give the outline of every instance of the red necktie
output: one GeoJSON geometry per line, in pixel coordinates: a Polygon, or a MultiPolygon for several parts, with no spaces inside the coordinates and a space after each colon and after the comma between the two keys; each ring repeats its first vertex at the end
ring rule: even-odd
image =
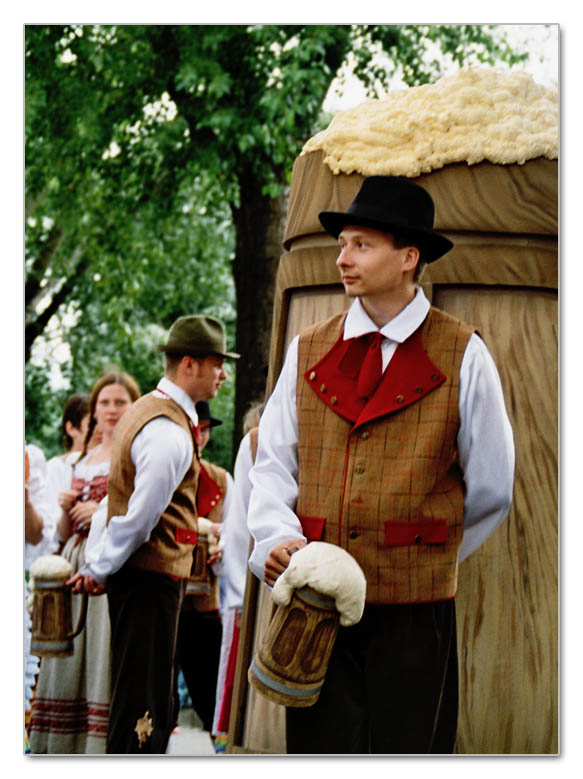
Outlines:
{"type": "Polygon", "coordinates": [[[365,397],[370,398],[374,393],[382,377],[382,361],[381,348],[382,336],[380,332],[376,332],[361,336],[362,340],[366,339],[369,345],[360,369],[357,382],[357,393],[359,397],[365,397]]]}

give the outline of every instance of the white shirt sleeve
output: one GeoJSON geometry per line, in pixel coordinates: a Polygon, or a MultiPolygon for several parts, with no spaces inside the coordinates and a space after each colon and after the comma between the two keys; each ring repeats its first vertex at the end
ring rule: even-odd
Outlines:
{"type": "Polygon", "coordinates": [[[131,457],[136,469],[133,491],[128,503],[127,514],[112,516],[98,546],[98,554],[91,553],[91,560],[86,563],[82,573],[90,575],[97,581],[102,582],[111,574],[117,571],[142,544],[147,542],[162,513],[169,503],[176,489],[183,479],[192,461],[193,453],[191,437],[183,428],[163,415],[148,422],[136,436],[131,447],[131,457]]]}
{"type": "Polygon", "coordinates": [[[222,535],[223,550],[222,571],[226,585],[225,604],[226,609],[235,608],[241,610],[243,602],[249,552],[250,535],[247,526],[247,514],[251,489],[251,483],[249,477],[250,471],[253,465],[249,434],[245,434],[242,440],[235,460],[234,471],[234,483],[232,489],[232,497],[228,509],[224,514],[224,521],[222,535]]]}
{"type": "Polygon", "coordinates": [[[252,489],[249,506],[248,527],[254,539],[254,548],[248,564],[254,574],[262,580],[264,576],[264,566],[266,558],[273,547],[287,539],[305,539],[300,523],[295,513],[298,493],[297,419],[296,396],[298,339],[297,335],[290,344],[281,374],[261,416],[259,427],[257,457],[250,474],[252,489]]]}
{"type": "MultiPolygon", "coordinates": [[[[225,526],[226,520],[232,504],[234,485],[233,478],[230,473],[226,471],[226,477],[225,494],[222,502],[221,513],[221,535],[219,544],[224,550],[225,526]]],[[[217,576],[225,577],[224,559],[224,555],[223,558],[212,566],[213,573],[217,576]]]]}
{"type": "Polygon", "coordinates": [[[473,335],[468,343],[460,371],[459,400],[461,423],[457,441],[460,463],[464,476],[466,490],[464,500],[464,535],[459,557],[461,561],[478,548],[505,518],[512,503],[515,455],[512,429],[506,412],[502,387],[496,366],[483,341],[477,335],[473,335]]]}
{"type": "Polygon", "coordinates": [[[52,554],[57,549],[57,542],[55,536],[55,523],[51,514],[48,489],[48,472],[46,459],[42,450],[34,444],[28,444],[26,448],[29,460],[29,479],[28,484],[29,498],[42,521],[42,537],[37,544],[25,543],[25,568],[28,569],[33,561],[43,555],[52,554]]]}

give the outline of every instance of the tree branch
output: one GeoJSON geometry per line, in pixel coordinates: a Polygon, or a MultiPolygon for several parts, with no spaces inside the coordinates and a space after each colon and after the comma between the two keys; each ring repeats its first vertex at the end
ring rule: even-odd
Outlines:
{"type": "Polygon", "coordinates": [[[89,255],[84,255],[81,260],[77,265],[74,272],[65,281],[60,289],[56,292],[47,308],[44,309],[35,320],[25,326],[25,363],[29,361],[32,346],[36,338],[43,333],[47,325],[51,318],[62,304],[67,300],[75,286],[76,278],[84,273],[89,264],[90,260],[89,255]]]}

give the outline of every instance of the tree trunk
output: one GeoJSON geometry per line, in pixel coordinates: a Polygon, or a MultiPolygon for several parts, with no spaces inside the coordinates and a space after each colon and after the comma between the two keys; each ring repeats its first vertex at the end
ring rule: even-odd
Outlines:
{"type": "Polygon", "coordinates": [[[252,404],[263,401],[267,376],[272,322],[275,281],[279,259],[282,252],[282,241],[287,199],[285,193],[274,199],[261,193],[262,184],[250,171],[239,175],[241,207],[232,209],[236,231],[236,254],[233,267],[237,301],[237,320],[236,351],[242,355],[237,362],[237,376],[233,452],[237,452],[242,434],[243,416],[252,404]]]}

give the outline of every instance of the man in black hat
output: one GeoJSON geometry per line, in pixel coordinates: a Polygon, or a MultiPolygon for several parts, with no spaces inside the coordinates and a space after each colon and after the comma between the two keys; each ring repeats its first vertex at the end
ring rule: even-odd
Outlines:
{"type": "Polygon", "coordinates": [[[226,351],[223,323],[211,317],[191,316],[179,318],[170,329],[167,343],[157,348],[165,353],[165,374],[155,390],[134,403],[115,430],[108,486],[107,526],[98,543],[87,550],[85,567],[72,580],[75,590],[83,588],[92,595],[107,590],[112,633],[112,693],[107,742],[107,753],[164,754],[174,722],[173,689],[177,626],[186,583],[191,570],[197,535],[197,510],[196,501],[200,470],[199,421],[195,404],[215,397],[226,377],[224,358],[238,359],[239,355],[226,351]]]}
{"type": "Polygon", "coordinates": [[[513,439],[497,371],[482,340],[471,327],[430,306],[418,283],[421,267],[440,258],[453,244],[433,230],[434,204],[426,190],[405,178],[378,176],[367,178],[346,212],[321,212],[321,225],[339,241],[337,266],[347,295],[355,299],[349,311],[309,327],[291,342],[279,380],[262,416],[248,520],[255,543],[249,566],[270,587],[285,570],[294,551],[313,540],[340,545],[356,558],[368,581],[364,614],[358,625],[340,628],[319,700],[311,707],[286,709],[288,753],[451,753],[455,744],[458,697],[455,610],[454,604],[459,561],[476,549],[508,514],[512,496],[514,458],[513,439]]]}

